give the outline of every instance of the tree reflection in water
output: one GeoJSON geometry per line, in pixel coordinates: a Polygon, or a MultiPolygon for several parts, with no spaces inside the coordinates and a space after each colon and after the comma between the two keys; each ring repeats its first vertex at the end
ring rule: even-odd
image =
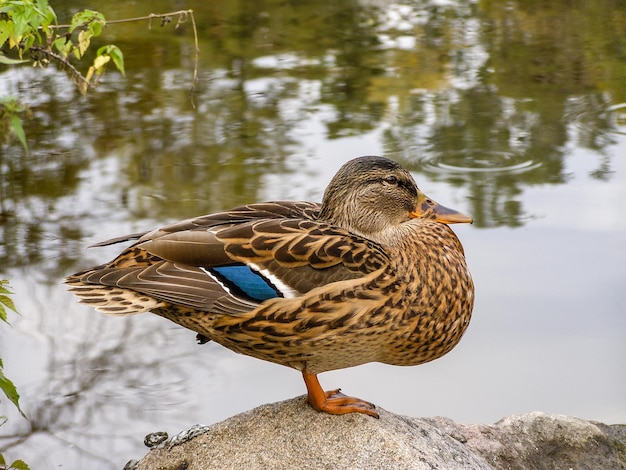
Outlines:
{"type": "MultiPolygon", "coordinates": [[[[51,292],[57,288],[49,286],[46,290],[35,289],[28,305],[34,308],[24,312],[25,319],[19,329],[37,343],[37,357],[41,362],[40,367],[34,367],[28,375],[35,380],[35,387],[21,387],[21,403],[27,413],[28,421],[12,416],[11,423],[16,429],[12,435],[3,434],[0,444],[0,451],[6,451],[31,441],[25,448],[29,449],[28,462],[32,468],[46,468],[52,463],[49,459],[65,447],[65,466],[83,462],[119,463],[119,456],[111,453],[111,449],[119,449],[130,458],[136,448],[142,448],[137,423],[154,422],[155,428],[145,428],[145,434],[166,424],[168,414],[185,415],[190,413],[190,403],[185,400],[185,390],[193,373],[187,363],[189,352],[169,346],[177,341],[193,343],[193,334],[174,328],[157,317],[145,315],[139,322],[113,319],[96,313],[85,307],[73,308],[71,297],[51,292]],[[50,315],[47,306],[52,299],[38,296],[44,292],[54,298],[55,309],[66,303],[64,315],[50,315]],[[41,375],[46,378],[43,382],[36,379],[41,375]]],[[[211,375],[211,364],[205,364],[203,375],[211,375]]],[[[18,353],[7,355],[14,362],[19,357],[18,353]]]]}

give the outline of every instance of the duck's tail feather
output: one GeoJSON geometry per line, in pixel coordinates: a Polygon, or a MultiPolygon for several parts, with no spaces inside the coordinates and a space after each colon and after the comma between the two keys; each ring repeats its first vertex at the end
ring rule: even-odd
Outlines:
{"type": "Polygon", "coordinates": [[[129,241],[137,240],[149,232],[143,231],[145,232],[139,232],[118,237],[106,240],[89,245],[88,248],[98,247],[102,247],[124,242],[129,241]]]}
{"type": "Polygon", "coordinates": [[[122,316],[136,314],[150,311],[157,308],[165,306],[165,302],[135,291],[118,287],[92,284],[85,283],[71,275],[64,281],[69,285],[69,290],[80,299],[80,302],[88,305],[103,313],[122,316]]]}

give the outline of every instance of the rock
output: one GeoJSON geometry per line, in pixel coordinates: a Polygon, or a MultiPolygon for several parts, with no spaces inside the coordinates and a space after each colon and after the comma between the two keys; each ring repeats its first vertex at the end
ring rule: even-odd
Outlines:
{"type": "Polygon", "coordinates": [[[317,412],[307,405],[305,396],[278,403],[265,405],[210,426],[196,426],[153,447],[139,463],[131,465],[138,470],[263,469],[387,469],[391,468],[420,469],[615,469],[626,469],[626,426],[609,426],[564,416],[535,413],[505,418],[494,425],[463,425],[446,418],[412,418],[396,415],[379,408],[380,420],[358,414],[335,416],[317,412]]]}
{"type": "Polygon", "coordinates": [[[525,470],[560,469],[569,470],[626,469],[626,425],[608,425],[567,416],[534,412],[527,414],[507,417],[492,425],[460,425],[446,418],[431,418],[426,420],[445,432],[463,442],[470,451],[481,456],[496,469],[525,470]]]}

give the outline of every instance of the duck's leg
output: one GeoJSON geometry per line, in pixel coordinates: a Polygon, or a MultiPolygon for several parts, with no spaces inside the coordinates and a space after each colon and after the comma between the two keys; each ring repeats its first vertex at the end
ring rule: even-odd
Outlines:
{"type": "Polygon", "coordinates": [[[303,377],[308,391],[308,400],[310,404],[314,409],[332,414],[363,413],[379,419],[379,415],[374,411],[375,407],[373,404],[357,398],[348,396],[340,393],[340,389],[325,392],[320,385],[316,374],[310,374],[302,370],[303,377]]]}

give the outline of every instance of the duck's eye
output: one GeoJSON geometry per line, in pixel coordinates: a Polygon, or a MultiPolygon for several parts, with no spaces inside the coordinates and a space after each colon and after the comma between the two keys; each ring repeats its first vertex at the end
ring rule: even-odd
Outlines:
{"type": "Polygon", "coordinates": [[[397,177],[392,175],[388,175],[390,176],[385,177],[383,181],[388,184],[393,185],[398,185],[398,181],[399,182],[397,177]]]}

